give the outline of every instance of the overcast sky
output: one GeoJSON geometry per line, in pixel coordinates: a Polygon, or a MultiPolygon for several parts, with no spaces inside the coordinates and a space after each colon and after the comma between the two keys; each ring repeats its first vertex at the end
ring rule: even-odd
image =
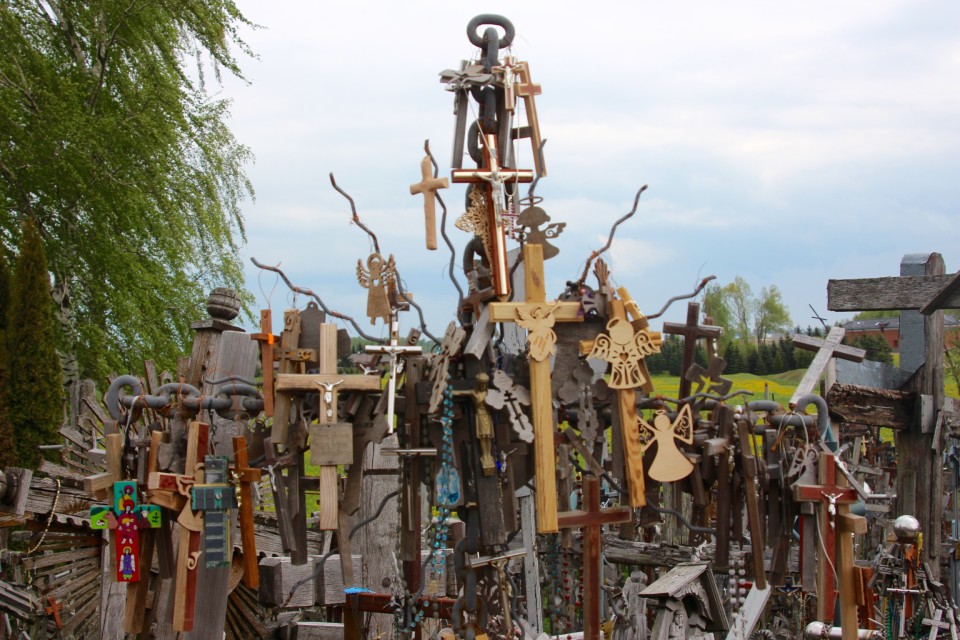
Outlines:
{"type": "MultiPolygon", "coordinates": [[[[467,21],[478,13],[499,13],[513,20],[517,34],[511,53],[530,64],[533,80],[544,88],[537,102],[549,176],[536,189],[553,222],[567,222],[558,257],[547,262],[548,293],[559,295],[565,281],[577,277],[591,250],[602,245],[612,223],[630,209],[636,190],[648,183],[636,216],[620,228],[608,257],[616,284],[627,286],[644,311],[652,313],[672,296],[690,291],[699,279],[713,273],[723,285],[741,274],[755,290],[777,284],[796,324],[812,324],[810,304],[832,321],[842,316],[825,312],[827,279],[896,275],[904,253],[939,251],[951,273],[960,267],[960,2],[946,1],[671,2],[580,3],[577,12],[558,2],[340,2],[239,0],[245,15],[263,28],[245,35],[259,59],[241,61],[249,84],[227,79],[221,95],[233,100],[232,130],[257,156],[249,170],[258,198],[244,207],[249,241],[244,250],[250,290],[277,314],[293,301],[283,285],[249,264],[249,256],[282,267],[296,284],[317,290],[329,306],[363,321],[366,299],[354,276],[356,261],[371,251],[366,235],[350,222],[349,204],[329,186],[328,172],[355,198],[362,219],[377,232],[384,253],[393,253],[408,287],[426,308],[429,330],[439,334],[453,317],[457,296],[446,275],[448,251],[425,251],[422,197],[409,195],[409,185],[418,181],[423,141],[429,139],[443,175],[449,175],[453,127],[453,97],[438,80],[438,73],[478,54],[464,34],[467,21]]],[[[451,226],[463,209],[463,185],[441,192],[450,210],[449,232],[460,250],[469,237],[451,226]]],[[[519,146],[519,164],[532,169],[530,146],[519,146]]],[[[686,305],[678,304],[667,317],[682,321],[686,305]]]]}

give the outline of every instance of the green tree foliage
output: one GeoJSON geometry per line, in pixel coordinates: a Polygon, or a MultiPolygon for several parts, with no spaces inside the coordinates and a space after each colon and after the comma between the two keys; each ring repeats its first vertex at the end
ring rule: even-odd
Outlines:
{"type": "Polygon", "coordinates": [[[49,275],[42,241],[36,226],[28,220],[24,225],[10,293],[7,317],[7,331],[6,340],[8,372],[5,388],[5,404],[12,427],[18,465],[35,469],[42,457],[37,445],[60,442],[59,429],[62,419],[60,362],[55,347],[56,341],[49,275]]]}
{"type": "Polygon", "coordinates": [[[769,333],[787,331],[792,323],[789,313],[782,299],[781,293],[776,285],[772,285],[768,288],[762,288],[754,304],[754,332],[759,345],[769,333]]]}
{"type": "Polygon", "coordinates": [[[13,428],[9,418],[9,414],[6,401],[9,370],[7,360],[7,320],[9,311],[10,291],[10,277],[6,258],[0,250],[0,467],[14,466],[17,462],[14,447],[13,428]]]}
{"type": "Polygon", "coordinates": [[[68,308],[58,315],[63,350],[76,356],[83,374],[101,378],[106,371],[129,369],[146,355],[171,367],[190,339],[189,320],[199,315],[207,291],[218,284],[242,289],[242,272],[237,249],[245,237],[239,203],[253,192],[242,170],[250,155],[226,127],[228,103],[211,98],[205,87],[204,76],[222,69],[239,76],[234,50],[250,53],[236,30],[247,22],[232,0],[179,0],[175,2],[67,2],[63,0],[8,0],[0,5],[0,198],[0,236],[9,250],[23,220],[33,219],[41,232],[58,296],[68,308]]]}
{"type": "Polygon", "coordinates": [[[740,348],[737,342],[731,340],[727,345],[723,352],[723,357],[726,362],[725,373],[733,374],[746,372],[746,365],[740,348]]]}
{"type": "Polygon", "coordinates": [[[733,327],[736,337],[745,342],[751,334],[751,322],[756,304],[749,284],[742,276],[736,276],[735,280],[727,285],[723,289],[732,318],[733,327]]]}
{"type": "Polygon", "coordinates": [[[887,340],[878,335],[862,335],[844,341],[852,346],[866,350],[866,359],[873,361],[892,364],[893,360],[892,354],[892,350],[887,340]]]}
{"type": "Polygon", "coordinates": [[[710,284],[704,290],[702,307],[704,316],[710,318],[710,324],[723,328],[723,334],[719,340],[721,352],[736,336],[735,327],[731,310],[723,287],[716,284],[710,284]]]}

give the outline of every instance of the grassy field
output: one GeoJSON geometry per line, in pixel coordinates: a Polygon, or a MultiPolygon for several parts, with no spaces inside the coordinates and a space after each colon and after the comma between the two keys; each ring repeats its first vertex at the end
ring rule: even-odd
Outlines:
{"type": "MultiPolygon", "coordinates": [[[[804,374],[803,369],[775,375],[761,377],[751,374],[741,374],[723,375],[734,382],[730,391],[744,390],[750,393],[748,400],[768,399],[786,404],[804,374]]],[[[655,375],[651,377],[655,388],[654,394],[670,398],[677,398],[679,385],[679,378],[667,375],[655,375]]]]}

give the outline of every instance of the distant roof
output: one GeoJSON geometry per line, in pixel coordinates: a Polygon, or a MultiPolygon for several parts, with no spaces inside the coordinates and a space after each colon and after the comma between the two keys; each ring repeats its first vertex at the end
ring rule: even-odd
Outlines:
{"type": "MultiPolygon", "coordinates": [[[[900,317],[885,318],[856,320],[841,325],[847,331],[883,331],[890,330],[899,331],[900,317]]],[[[956,316],[945,314],[944,319],[945,326],[960,326],[960,320],[956,316]]]]}

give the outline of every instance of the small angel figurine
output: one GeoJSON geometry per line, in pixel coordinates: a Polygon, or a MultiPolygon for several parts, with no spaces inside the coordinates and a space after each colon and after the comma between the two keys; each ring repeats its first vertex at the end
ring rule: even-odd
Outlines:
{"type": "Polygon", "coordinates": [[[377,318],[382,318],[386,324],[390,321],[392,310],[389,299],[389,294],[395,286],[396,276],[394,256],[391,254],[388,260],[384,261],[383,257],[378,253],[373,253],[368,257],[365,269],[360,259],[357,264],[357,276],[359,284],[363,287],[368,289],[367,315],[374,325],[377,318]]]}
{"type": "Polygon", "coordinates": [[[640,387],[647,381],[641,366],[642,358],[660,351],[661,338],[659,333],[643,329],[636,331],[626,319],[614,318],[606,325],[607,333],[598,335],[591,351],[587,357],[605,361],[613,365],[608,386],[612,389],[627,389],[640,387]]]}
{"type": "Polygon", "coordinates": [[[691,444],[693,440],[693,417],[690,404],[685,404],[679,412],[675,421],[671,422],[665,411],[659,409],[655,414],[652,426],[643,419],[639,417],[641,447],[644,452],[655,442],[658,446],[656,457],[647,472],[652,479],[662,482],[672,482],[687,477],[693,469],[693,464],[678,448],[677,441],[691,444]]]}

